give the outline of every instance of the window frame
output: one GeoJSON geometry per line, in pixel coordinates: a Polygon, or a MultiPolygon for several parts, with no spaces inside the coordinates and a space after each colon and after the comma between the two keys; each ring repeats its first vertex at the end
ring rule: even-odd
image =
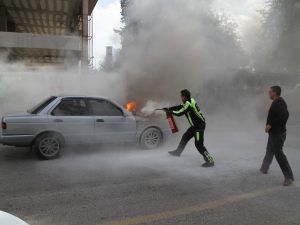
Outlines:
{"type": "Polygon", "coordinates": [[[125,113],[123,109],[119,106],[113,102],[107,99],[101,98],[87,98],[87,102],[90,114],[92,116],[105,117],[103,116],[114,117],[125,117],[125,113]],[[98,101],[105,101],[109,103],[113,106],[118,110],[120,111],[121,115],[96,115],[93,110],[93,108],[90,102],[91,100],[98,101]]]}
{"type": "Polygon", "coordinates": [[[44,109],[56,100],[58,98],[55,96],[49,96],[49,97],[40,102],[31,108],[32,109],[27,110],[27,112],[33,115],[37,115],[41,113],[44,109]]]}
{"type": "Polygon", "coordinates": [[[78,97],[65,97],[67,98],[62,98],[56,106],[51,110],[50,115],[56,117],[86,117],[91,116],[91,110],[88,102],[86,98],[78,97]],[[66,100],[83,100],[85,102],[87,110],[87,115],[54,115],[53,113],[60,105],[63,101],[65,101],[66,100]]]}

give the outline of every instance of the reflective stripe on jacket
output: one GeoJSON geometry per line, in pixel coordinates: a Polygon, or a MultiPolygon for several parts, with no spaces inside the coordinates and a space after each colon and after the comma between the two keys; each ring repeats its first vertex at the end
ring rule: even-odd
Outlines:
{"type": "Polygon", "coordinates": [[[205,127],[205,119],[202,114],[196,102],[192,97],[191,100],[187,101],[183,104],[178,106],[176,106],[169,108],[173,115],[178,116],[186,115],[187,118],[191,126],[201,129],[204,129],[205,127]]]}

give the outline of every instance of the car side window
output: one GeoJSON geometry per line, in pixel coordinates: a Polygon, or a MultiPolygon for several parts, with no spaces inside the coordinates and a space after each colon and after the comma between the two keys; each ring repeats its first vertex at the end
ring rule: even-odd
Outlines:
{"type": "Polygon", "coordinates": [[[98,116],[123,116],[123,113],[121,109],[110,102],[105,100],[95,99],[90,99],[89,102],[91,109],[93,115],[98,116]]]}
{"type": "Polygon", "coordinates": [[[83,99],[73,99],[69,98],[71,99],[63,99],[57,107],[52,111],[52,115],[55,116],[88,116],[89,114],[89,112],[86,101],[83,99]]]}

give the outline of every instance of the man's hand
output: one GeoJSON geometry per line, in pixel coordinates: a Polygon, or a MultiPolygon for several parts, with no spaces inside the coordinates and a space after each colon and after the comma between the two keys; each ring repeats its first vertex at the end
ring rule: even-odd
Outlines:
{"type": "Polygon", "coordinates": [[[163,109],[166,113],[170,113],[171,111],[170,112],[169,108],[163,108],[163,109]]]}
{"type": "Polygon", "coordinates": [[[266,124],[265,132],[268,133],[269,133],[271,128],[272,128],[272,126],[268,124],[267,126],[266,124]]]}

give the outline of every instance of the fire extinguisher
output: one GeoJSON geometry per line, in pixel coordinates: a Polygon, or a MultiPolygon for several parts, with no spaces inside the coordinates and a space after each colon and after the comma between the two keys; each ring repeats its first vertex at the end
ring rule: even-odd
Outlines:
{"type": "MultiPolygon", "coordinates": [[[[167,120],[172,133],[177,133],[179,130],[177,126],[174,118],[172,114],[173,113],[167,112],[166,113],[166,118],[167,120]]],[[[156,112],[158,110],[163,111],[161,110],[165,111],[164,109],[155,109],[156,112]]]]}
{"type": "Polygon", "coordinates": [[[177,133],[179,131],[174,118],[172,114],[171,113],[167,113],[167,120],[169,124],[170,130],[171,128],[172,133],[177,133]]]}

